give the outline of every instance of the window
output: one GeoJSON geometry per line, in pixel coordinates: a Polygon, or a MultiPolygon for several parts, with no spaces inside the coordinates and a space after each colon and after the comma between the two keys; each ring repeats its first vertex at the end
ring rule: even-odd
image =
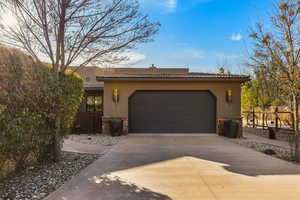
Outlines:
{"type": "Polygon", "coordinates": [[[95,111],[94,106],[95,108],[94,96],[88,96],[87,99],[87,112],[94,112],[95,111]]]}
{"type": "Polygon", "coordinates": [[[99,96],[95,96],[95,111],[98,112],[102,111],[102,98],[99,96]]]}
{"type": "Polygon", "coordinates": [[[102,110],[102,96],[87,96],[86,99],[86,111],[89,112],[101,112],[102,110]]]}

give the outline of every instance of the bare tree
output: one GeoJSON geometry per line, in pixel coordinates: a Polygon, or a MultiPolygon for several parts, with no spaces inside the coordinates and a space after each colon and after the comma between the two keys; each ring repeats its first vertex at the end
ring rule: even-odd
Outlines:
{"type": "Polygon", "coordinates": [[[139,3],[135,0],[114,0],[110,1],[104,0],[24,0],[23,2],[17,1],[17,6],[12,6],[10,10],[18,21],[17,26],[4,26],[2,33],[3,38],[0,42],[20,47],[24,49],[36,59],[48,58],[52,65],[54,71],[65,71],[68,66],[75,63],[80,66],[84,66],[91,63],[98,63],[115,62],[123,58],[116,54],[128,49],[133,48],[138,43],[150,41],[150,37],[157,32],[159,24],[149,22],[148,17],[139,13],[139,3]]]}
{"type": "Polygon", "coordinates": [[[231,65],[227,59],[223,58],[224,59],[219,60],[217,63],[218,72],[221,74],[225,74],[225,73],[229,74],[231,73],[230,66],[231,65]]]}
{"type": "Polygon", "coordinates": [[[275,11],[271,19],[271,28],[267,30],[262,23],[257,23],[251,35],[255,43],[254,52],[251,61],[253,65],[263,69],[265,76],[272,78],[281,92],[281,94],[290,97],[292,102],[293,120],[293,128],[295,133],[291,143],[292,151],[294,158],[298,161],[300,160],[299,141],[299,127],[298,104],[300,96],[300,39],[300,2],[296,0],[280,0],[275,7],[275,11]]]}
{"type": "MultiPolygon", "coordinates": [[[[62,75],[70,65],[77,65],[81,67],[91,64],[98,64],[110,62],[117,62],[125,58],[119,54],[127,50],[134,48],[137,44],[151,41],[151,37],[157,32],[160,24],[156,22],[149,22],[148,16],[144,15],[139,12],[139,4],[137,0],[33,0],[24,0],[8,5],[8,9],[17,20],[16,26],[2,25],[1,30],[0,42],[20,48],[29,53],[35,60],[40,61],[44,59],[51,63],[53,73],[59,82],[62,75]]],[[[58,108],[56,119],[56,132],[53,139],[56,162],[60,159],[59,137],[60,133],[61,116],[58,108]]],[[[57,104],[61,104],[59,96],[57,98],[57,104]]]]}
{"type": "Polygon", "coordinates": [[[0,0],[0,9],[4,9],[5,8],[9,5],[16,5],[22,2],[24,0],[0,0]]]}

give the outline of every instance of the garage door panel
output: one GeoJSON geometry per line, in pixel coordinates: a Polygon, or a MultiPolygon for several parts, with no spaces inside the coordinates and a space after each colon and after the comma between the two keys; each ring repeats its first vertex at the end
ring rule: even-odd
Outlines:
{"type": "Polygon", "coordinates": [[[137,91],[129,98],[129,131],[133,133],[215,133],[216,123],[216,101],[214,96],[209,91],[137,91]]]}

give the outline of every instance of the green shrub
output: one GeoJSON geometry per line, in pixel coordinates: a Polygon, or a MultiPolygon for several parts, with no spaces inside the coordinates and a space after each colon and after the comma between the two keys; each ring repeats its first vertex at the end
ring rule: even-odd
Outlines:
{"type": "Polygon", "coordinates": [[[29,58],[19,52],[15,53],[14,51],[9,53],[6,57],[0,59],[0,153],[0,177],[8,173],[25,167],[29,164],[37,164],[52,160],[52,151],[53,135],[55,132],[55,120],[58,112],[62,115],[61,131],[61,137],[68,135],[83,97],[84,92],[82,79],[78,75],[68,72],[61,75],[60,82],[55,78],[50,68],[41,63],[34,62],[29,58]]]}

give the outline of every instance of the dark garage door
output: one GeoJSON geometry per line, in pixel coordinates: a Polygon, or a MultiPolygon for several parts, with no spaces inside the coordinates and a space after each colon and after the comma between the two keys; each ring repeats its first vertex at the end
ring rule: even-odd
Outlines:
{"type": "Polygon", "coordinates": [[[132,133],[216,133],[216,98],[208,91],[136,91],[129,99],[129,132],[132,133]]]}

